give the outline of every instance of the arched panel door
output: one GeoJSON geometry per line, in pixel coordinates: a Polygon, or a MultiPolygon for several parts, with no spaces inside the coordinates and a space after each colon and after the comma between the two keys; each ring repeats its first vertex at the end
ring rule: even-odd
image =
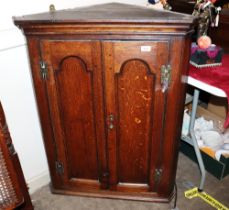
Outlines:
{"type": "Polygon", "coordinates": [[[52,140],[55,147],[55,154],[56,158],[55,163],[50,163],[56,165],[55,171],[52,171],[52,177],[60,180],[58,188],[62,187],[69,190],[90,188],[99,189],[107,185],[104,175],[107,171],[105,152],[104,122],[103,109],[101,61],[101,47],[99,42],[82,41],[77,42],[67,41],[43,41],[41,45],[43,54],[42,55],[43,60],[45,60],[48,73],[45,82],[50,112],[50,122],[52,122],[53,136],[52,140]],[[101,122],[100,124],[95,122],[101,122]]]}
{"type": "Polygon", "coordinates": [[[160,177],[156,178],[157,174],[161,171],[160,167],[163,167],[161,160],[162,144],[164,132],[164,120],[166,112],[166,93],[162,91],[161,82],[161,66],[168,63],[168,56],[169,46],[168,42],[133,42],[135,41],[121,42],[104,42],[103,47],[106,57],[104,58],[105,68],[105,78],[106,106],[107,130],[108,152],[110,179],[109,178],[110,188],[113,190],[125,193],[130,192],[140,193],[144,196],[152,196],[152,192],[156,195],[160,177]]]}

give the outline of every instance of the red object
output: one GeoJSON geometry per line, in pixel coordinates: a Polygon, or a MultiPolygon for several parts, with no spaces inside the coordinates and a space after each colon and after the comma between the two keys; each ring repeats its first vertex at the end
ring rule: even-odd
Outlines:
{"type": "MultiPolygon", "coordinates": [[[[228,103],[229,105],[229,54],[227,54],[223,56],[222,62],[222,66],[216,67],[208,67],[199,69],[191,65],[190,66],[189,72],[189,76],[208,84],[216,87],[221,89],[225,92],[227,96],[228,103]]],[[[229,126],[229,112],[227,115],[226,121],[225,119],[224,126],[225,128],[229,126]]]]}

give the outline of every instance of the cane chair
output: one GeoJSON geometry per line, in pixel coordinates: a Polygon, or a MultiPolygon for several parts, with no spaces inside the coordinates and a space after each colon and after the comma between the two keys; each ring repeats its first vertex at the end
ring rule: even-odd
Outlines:
{"type": "Polygon", "coordinates": [[[15,151],[7,125],[3,109],[0,102],[0,210],[11,210],[15,209],[26,210],[32,210],[34,209],[32,205],[31,201],[25,181],[21,167],[17,154],[15,151]]]}

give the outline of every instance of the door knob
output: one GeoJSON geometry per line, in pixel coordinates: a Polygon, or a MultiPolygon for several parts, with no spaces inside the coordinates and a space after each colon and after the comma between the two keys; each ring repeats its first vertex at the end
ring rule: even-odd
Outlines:
{"type": "Polygon", "coordinates": [[[111,131],[114,127],[114,126],[111,122],[111,124],[109,124],[109,128],[111,131]]]}
{"type": "Polygon", "coordinates": [[[114,120],[114,116],[115,115],[112,114],[108,115],[108,127],[111,131],[114,127],[114,123],[113,125],[114,120]]]}
{"type": "Polygon", "coordinates": [[[114,120],[114,115],[112,114],[110,114],[108,118],[109,118],[109,121],[113,122],[114,120]]]}

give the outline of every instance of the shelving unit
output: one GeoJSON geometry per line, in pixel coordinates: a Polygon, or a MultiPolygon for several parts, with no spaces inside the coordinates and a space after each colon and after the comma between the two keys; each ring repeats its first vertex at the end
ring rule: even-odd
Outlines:
{"type": "Polygon", "coordinates": [[[189,75],[187,82],[188,84],[193,86],[195,88],[193,98],[189,95],[186,96],[186,103],[190,103],[190,100],[192,100],[192,107],[190,123],[189,132],[189,136],[182,136],[181,139],[194,147],[195,152],[199,166],[201,175],[201,178],[199,186],[199,190],[203,190],[206,176],[206,172],[202,156],[195,135],[194,131],[194,127],[196,116],[197,109],[199,98],[200,91],[205,91],[213,95],[220,97],[226,97],[226,95],[224,91],[220,89],[195,79],[190,76],[189,75]]]}

